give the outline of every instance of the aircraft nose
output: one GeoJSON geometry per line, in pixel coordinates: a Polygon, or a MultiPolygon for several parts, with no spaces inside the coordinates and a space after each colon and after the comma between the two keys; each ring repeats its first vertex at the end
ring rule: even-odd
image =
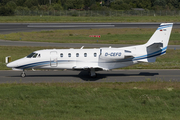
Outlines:
{"type": "Polygon", "coordinates": [[[6,65],[9,69],[10,68],[17,67],[17,64],[15,62],[11,62],[6,65]]]}

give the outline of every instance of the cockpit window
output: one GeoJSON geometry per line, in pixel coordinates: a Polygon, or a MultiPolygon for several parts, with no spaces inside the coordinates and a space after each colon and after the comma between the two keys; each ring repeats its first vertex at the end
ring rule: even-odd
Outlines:
{"type": "Polygon", "coordinates": [[[27,58],[30,58],[35,54],[37,53],[32,53],[28,55],[27,58]]]}
{"type": "Polygon", "coordinates": [[[33,58],[36,58],[38,54],[37,53],[33,55],[33,58]]]}
{"type": "Polygon", "coordinates": [[[36,58],[38,55],[38,53],[32,53],[28,55],[27,58],[33,58],[31,57],[36,58]]]}

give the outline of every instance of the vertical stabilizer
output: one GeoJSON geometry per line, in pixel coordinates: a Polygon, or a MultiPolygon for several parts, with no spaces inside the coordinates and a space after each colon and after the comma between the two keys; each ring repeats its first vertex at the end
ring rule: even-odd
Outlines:
{"type": "Polygon", "coordinates": [[[155,32],[146,44],[148,46],[149,46],[155,43],[162,43],[162,47],[164,48],[167,47],[169,40],[171,32],[173,25],[173,23],[161,23],[157,30],[155,32]]]}
{"type": "Polygon", "coordinates": [[[158,56],[162,55],[166,53],[167,47],[169,40],[171,32],[173,25],[173,23],[161,23],[160,25],[149,40],[145,45],[146,49],[146,53],[147,55],[141,57],[143,57],[146,59],[140,59],[137,61],[142,62],[155,62],[157,56],[158,56]]]}

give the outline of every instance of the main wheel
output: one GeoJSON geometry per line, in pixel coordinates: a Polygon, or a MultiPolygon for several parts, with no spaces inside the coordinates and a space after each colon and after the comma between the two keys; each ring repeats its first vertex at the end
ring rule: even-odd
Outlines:
{"type": "Polygon", "coordinates": [[[96,78],[97,76],[96,72],[95,75],[91,76],[91,78],[96,78]]]}
{"type": "Polygon", "coordinates": [[[93,76],[89,70],[88,75],[89,73],[89,77],[93,78],[97,77],[97,76],[96,72],[93,76]]]}

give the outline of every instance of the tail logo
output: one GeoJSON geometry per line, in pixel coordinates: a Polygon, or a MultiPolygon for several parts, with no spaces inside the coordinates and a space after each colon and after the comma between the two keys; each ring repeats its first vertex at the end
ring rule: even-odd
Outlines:
{"type": "Polygon", "coordinates": [[[166,29],[164,28],[172,27],[172,24],[169,24],[165,25],[160,25],[157,30],[164,31],[165,30],[166,32],[166,29]]]}
{"type": "Polygon", "coordinates": [[[166,31],[166,29],[160,29],[160,31],[166,31]]]}

